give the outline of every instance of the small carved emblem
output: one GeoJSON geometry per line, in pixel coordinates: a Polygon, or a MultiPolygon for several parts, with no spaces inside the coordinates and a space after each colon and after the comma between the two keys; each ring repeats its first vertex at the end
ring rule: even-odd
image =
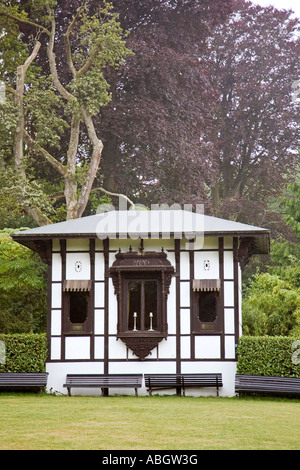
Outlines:
{"type": "Polygon", "coordinates": [[[203,264],[204,268],[205,271],[209,271],[210,269],[210,261],[208,260],[204,260],[203,264]]]}
{"type": "Polygon", "coordinates": [[[80,261],[76,261],[75,264],[75,271],[77,272],[81,272],[82,270],[82,262],[80,261]]]}

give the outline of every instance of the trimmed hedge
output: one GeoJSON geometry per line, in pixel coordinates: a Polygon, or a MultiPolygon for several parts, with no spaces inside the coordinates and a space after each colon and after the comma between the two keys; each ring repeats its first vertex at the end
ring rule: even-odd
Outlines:
{"type": "Polygon", "coordinates": [[[5,361],[0,361],[1,362],[5,362],[4,364],[0,363],[0,372],[17,372],[21,373],[30,372],[45,372],[45,367],[48,351],[46,334],[25,333],[23,334],[0,334],[0,341],[3,341],[5,345],[5,361]]]}
{"type": "MultiPolygon", "coordinates": [[[[287,377],[300,377],[300,340],[295,349],[295,338],[275,336],[242,336],[239,341],[237,352],[238,353],[237,374],[248,375],[278,376],[287,377]]],[[[48,351],[46,334],[27,334],[0,334],[0,341],[3,341],[5,345],[5,363],[0,365],[0,372],[45,372],[45,367],[48,351]]]]}
{"type": "Polygon", "coordinates": [[[295,348],[295,338],[278,336],[242,336],[239,341],[237,350],[238,356],[237,369],[237,373],[243,375],[275,376],[288,377],[300,377],[300,340],[295,348]]]}

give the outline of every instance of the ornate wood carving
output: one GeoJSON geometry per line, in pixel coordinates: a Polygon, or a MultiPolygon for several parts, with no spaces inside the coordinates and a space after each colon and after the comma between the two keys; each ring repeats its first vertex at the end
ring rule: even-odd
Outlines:
{"type": "Polygon", "coordinates": [[[237,260],[240,264],[242,269],[248,264],[250,258],[255,252],[255,244],[253,238],[249,237],[244,237],[246,238],[241,238],[240,243],[240,247],[239,245],[237,256],[237,260]]]}
{"type": "Polygon", "coordinates": [[[133,335],[129,336],[125,336],[119,335],[120,339],[126,344],[126,346],[132,350],[134,354],[142,360],[144,360],[158,344],[163,338],[163,336],[151,336],[148,334],[143,336],[135,336],[133,335]]]}
{"type": "Polygon", "coordinates": [[[170,262],[167,259],[166,253],[162,252],[130,252],[124,253],[116,253],[116,260],[110,268],[110,272],[114,287],[115,293],[118,297],[120,296],[122,276],[124,273],[135,272],[156,272],[161,273],[162,279],[162,293],[167,296],[169,293],[169,289],[174,269],[170,262]]]}
{"type": "Polygon", "coordinates": [[[165,252],[147,252],[141,250],[138,252],[117,253],[115,261],[110,269],[110,274],[112,278],[115,293],[118,300],[118,336],[133,352],[137,356],[143,361],[159,343],[162,339],[167,337],[167,324],[166,307],[172,276],[174,272],[174,268],[168,260],[165,252]],[[123,290],[123,280],[128,276],[137,275],[142,277],[149,273],[153,273],[160,279],[161,292],[160,319],[157,331],[143,331],[141,332],[127,331],[124,326],[124,319],[127,313],[123,311],[124,307],[123,290]]]}

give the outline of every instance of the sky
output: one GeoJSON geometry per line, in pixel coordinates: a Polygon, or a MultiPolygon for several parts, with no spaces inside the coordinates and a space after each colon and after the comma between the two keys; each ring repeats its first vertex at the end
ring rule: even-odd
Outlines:
{"type": "Polygon", "coordinates": [[[258,4],[262,6],[267,6],[271,5],[279,9],[291,9],[295,12],[296,16],[300,18],[300,0],[252,0],[252,3],[258,4]]]}

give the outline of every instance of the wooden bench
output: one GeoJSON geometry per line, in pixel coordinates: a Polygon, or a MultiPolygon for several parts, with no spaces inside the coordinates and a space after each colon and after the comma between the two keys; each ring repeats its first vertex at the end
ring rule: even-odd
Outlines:
{"type": "Polygon", "coordinates": [[[29,389],[42,391],[47,384],[48,377],[48,373],[0,373],[0,389],[9,390],[27,390],[29,389]]]}
{"type": "Polygon", "coordinates": [[[222,374],[216,373],[210,374],[145,374],[145,384],[147,388],[150,396],[153,390],[158,390],[176,388],[181,395],[181,389],[183,392],[184,397],[186,388],[211,387],[216,387],[217,391],[217,396],[219,396],[219,388],[223,386],[222,381],[222,374]]]}
{"type": "Polygon", "coordinates": [[[300,395],[300,378],[282,377],[261,376],[249,375],[236,375],[235,382],[235,390],[239,395],[239,397],[241,393],[261,393],[283,395],[300,395]]]}
{"type": "Polygon", "coordinates": [[[138,394],[138,390],[136,390],[142,386],[142,374],[107,374],[109,375],[101,374],[67,374],[66,378],[66,382],[63,386],[67,388],[69,397],[71,394],[71,388],[101,388],[102,392],[102,395],[104,395],[104,390],[111,388],[134,388],[136,397],[138,394]]]}

